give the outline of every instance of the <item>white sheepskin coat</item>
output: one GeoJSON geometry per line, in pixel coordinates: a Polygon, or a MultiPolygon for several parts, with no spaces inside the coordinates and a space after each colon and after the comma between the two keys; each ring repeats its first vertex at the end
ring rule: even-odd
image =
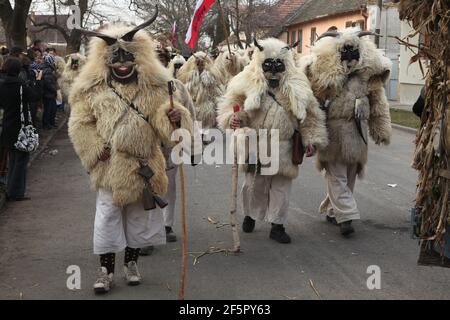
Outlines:
{"type": "Polygon", "coordinates": [[[328,37],[321,39],[312,49],[311,55],[302,58],[300,64],[303,71],[308,77],[311,82],[313,91],[320,103],[329,102],[327,121],[330,142],[328,147],[320,152],[318,158],[318,166],[320,170],[326,168],[328,162],[340,162],[346,164],[358,164],[358,174],[363,174],[367,160],[368,148],[357,129],[355,121],[355,111],[356,99],[360,101],[363,131],[368,132],[377,144],[389,144],[392,130],[389,106],[385,93],[384,86],[389,77],[391,66],[391,61],[383,55],[367,37],[357,38],[358,29],[350,28],[343,31],[341,36],[336,38],[328,37]],[[359,62],[351,72],[350,77],[341,63],[340,50],[344,44],[350,44],[359,48],[361,57],[359,62]]]}
{"type": "MultiPolygon", "coordinates": [[[[168,181],[165,170],[165,161],[160,144],[171,145],[170,137],[173,129],[167,114],[170,108],[167,82],[172,79],[167,69],[162,66],[155,53],[153,41],[146,31],[140,30],[131,42],[120,40],[113,46],[107,46],[106,42],[98,38],[91,39],[86,64],[75,81],[68,100],[72,108],[69,123],[69,135],[76,151],[85,169],[89,172],[93,189],[97,190],[101,188],[112,192],[114,204],[120,207],[141,200],[145,183],[144,179],[138,174],[141,163],[148,164],[155,174],[148,182],[155,193],[161,196],[167,193],[168,181]],[[126,84],[112,83],[117,90],[127,101],[131,101],[148,120],[148,122],[143,119],[134,111],[108,87],[107,82],[110,72],[108,65],[113,51],[118,45],[134,54],[138,78],[137,82],[126,84]],[[106,162],[99,161],[99,157],[108,142],[111,146],[112,157],[106,162]],[[115,129],[116,122],[125,114],[115,129]]],[[[133,28],[114,23],[101,31],[112,37],[119,38],[133,28]]],[[[190,112],[175,99],[175,107],[182,114],[181,127],[191,132],[192,124],[190,112]]]]}
{"type": "Polygon", "coordinates": [[[319,105],[312,92],[309,82],[304,74],[297,69],[294,62],[292,52],[285,43],[276,39],[270,38],[259,42],[265,48],[262,52],[256,48],[252,62],[231,81],[225,94],[219,105],[218,125],[223,129],[230,128],[230,123],[233,113],[233,105],[238,104],[242,110],[236,115],[242,122],[243,126],[255,129],[279,129],[280,166],[278,174],[294,179],[298,176],[299,170],[298,166],[292,163],[292,153],[293,137],[295,130],[300,130],[304,145],[314,145],[321,150],[328,144],[327,131],[325,125],[325,114],[320,110],[319,105]],[[262,69],[262,62],[267,58],[282,59],[286,66],[286,71],[281,78],[280,87],[272,90],[279,104],[268,94],[269,88],[262,69]]]}

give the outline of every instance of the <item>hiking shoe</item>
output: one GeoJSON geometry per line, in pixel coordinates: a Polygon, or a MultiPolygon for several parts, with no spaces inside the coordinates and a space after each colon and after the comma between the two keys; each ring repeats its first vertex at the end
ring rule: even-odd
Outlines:
{"type": "Polygon", "coordinates": [[[340,231],[343,236],[347,237],[354,233],[355,231],[355,230],[352,225],[352,221],[349,221],[342,223],[338,226],[340,226],[340,231]]]}
{"type": "Polygon", "coordinates": [[[149,246],[147,247],[141,248],[140,252],[139,253],[140,256],[148,256],[152,255],[154,250],[154,246],[149,246]]]}
{"type": "Polygon", "coordinates": [[[287,244],[291,243],[291,239],[289,235],[285,232],[285,229],[283,225],[273,224],[272,223],[272,228],[270,234],[270,238],[282,244],[287,244]]]}
{"type": "Polygon", "coordinates": [[[174,230],[170,227],[165,226],[166,234],[166,241],[170,243],[177,242],[177,238],[173,231],[174,230]]]}
{"type": "Polygon", "coordinates": [[[140,284],[142,279],[142,278],[138,270],[137,264],[135,261],[131,261],[126,265],[124,267],[124,271],[126,280],[128,285],[131,286],[136,286],[140,284]]]}
{"type": "Polygon", "coordinates": [[[108,275],[107,269],[105,267],[101,267],[98,272],[98,277],[94,285],[94,290],[96,294],[104,294],[110,291],[114,284],[113,281],[113,273],[112,273],[108,275]]]}
{"type": "Polygon", "coordinates": [[[328,214],[326,217],[327,222],[328,222],[336,226],[340,226],[339,225],[335,217],[330,217],[328,214]]]}
{"type": "Polygon", "coordinates": [[[243,227],[242,227],[244,232],[247,233],[252,233],[254,231],[255,227],[256,221],[251,218],[252,217],[246,216],[243,223],[243,227]]]}

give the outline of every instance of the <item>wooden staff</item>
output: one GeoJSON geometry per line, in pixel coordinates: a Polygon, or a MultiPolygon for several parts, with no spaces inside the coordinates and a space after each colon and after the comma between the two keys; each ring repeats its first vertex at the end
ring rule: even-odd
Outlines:
{"type": "MultiPolygon", "coordinates": [[[[185,177],[183,164],[179,166],[180,186],[180,192],[181,196],[180,203],[181,211],[182,233],[182,261],[180,277],[179,284],[178,300],[184,300],[185,285],[186,271],[186,258],[187,254],[186,237],[186,222],[185,189],[185,177]]],[[[169,81],[168,86],[170,102],[171,109],[174,109],[174,105],[173,94],[175,90],[173,81],[169,81]]],[[[172,123],[174,130],[177,129],[176,123],[172,123]]]]}
{"type": "MultiPolygon", "coordinates": [[[[237,228],[236,218],[237,206],[237,200],[238,178],[238,174],[237,151],[237,139],[233,138],[234,140],[234,162],[232,168],[231,202],[230,211],[230,221],[232,230],[233,238],[233,245],[234,243],[233,252],[236,253],[240,253],[240,243],[239,234],[237,228]]],[[[236,113],[240,111],[239,105],[233,105],[233,112],[236,113]]]]}
{"type": "Polygon", "coordinates": [[[223,10],[219,0],[217,0],[217,3],[219,14],[224,31],[225,36],[228,49],[230,56],[230,60],[232,55],[231,48],[229,41],[229,35],[227,27],[225,22],[223,10]]]}

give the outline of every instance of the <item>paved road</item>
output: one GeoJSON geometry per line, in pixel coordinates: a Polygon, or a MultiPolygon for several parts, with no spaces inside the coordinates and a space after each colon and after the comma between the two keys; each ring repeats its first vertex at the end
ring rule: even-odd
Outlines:
{"type": "MultiPolygon", "coordinates": [[[[186,288],[186,299],[320,299],[311,286],[310,280],[322,299],[450,299],[450,269],[417,267],[418,243],[410,239],[408,209],[413,205],[416,174],[410,167],[414,136],[396,130],[392,145],[387,148],[371,147],[370,161],[366,180],[358,182],[356,194],[364,220],[356,224],[357,234],[349,240],[341,238],[336,227],[327,224],[316,212],[324,193],[324,180],[315,170],[313,163],[309,160],[302,169],[301,176],[294,184],[288,229],[293,239],[292,245],[279,245],[268,239],[270,227],[260,223],[253,235],[241,234],[243,252],[240,256],[213,255],[203,256],[194,267],[193,258],[189,257],[186,288]],[[367,269],[371,264],[381,267],[381,290],[369,291],[366,286],[367,269]],[[395,189],[387,184],[398,184],[395,189]]],[[[140,260],[141,272],[145,278],[141,287],[129,288],[123,283],[121,271],[116,275],[117,287],[107,297],[96,297],[91,290],[98,259],[91,253],[91,244],[95,196],[88,188],[88,179],[73,151],[66,133],[63,129],[50,145],[59,152],[56,156],[42,155],[34,163],[30,171],[29,188],[30,202],[13,204],[0,217],[0,299],[176,299],[180,261],[180,243],[157,248],[154,255],[140,260]],[[78,264],[82,273],[82,290],[70,292],[66,287],[66,267],[78,264]]],[[[231,232],[227,227],[218,229],[208,221],[208,217],[225,223],[228,218],[230,167],[202,167],[195,169],[187,168],[188,224],[188,251],[200,253],[212,246],[225,248],[231,246],[231,232]]]]}

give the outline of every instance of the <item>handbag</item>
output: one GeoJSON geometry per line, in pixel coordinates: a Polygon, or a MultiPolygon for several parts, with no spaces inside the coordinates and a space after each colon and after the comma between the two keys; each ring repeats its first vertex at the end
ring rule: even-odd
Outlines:
{"type": "Polygon", "coordinates": [[[20,106],[21,120],[21,128],[19,132],[17,141],[14,146],[19,151],[30,153],[36,151],[39,146],[39,136],[36,130],[32,124],[32,118],[30,110],[28,110],[28,125],[25,124],[25,117],[23,109],[23,89],[21,85],[20,90],[20,96],[21,102],[20,106]]]}
{"type": "Polygon", "coordinates": [[[295,131],[293,138],[293,149],[292,160],[293,164],[298,166],[303,164],[305,153],[305,148],[302,141],[302,137],[300,131],[296,130],[295,131]]]}

